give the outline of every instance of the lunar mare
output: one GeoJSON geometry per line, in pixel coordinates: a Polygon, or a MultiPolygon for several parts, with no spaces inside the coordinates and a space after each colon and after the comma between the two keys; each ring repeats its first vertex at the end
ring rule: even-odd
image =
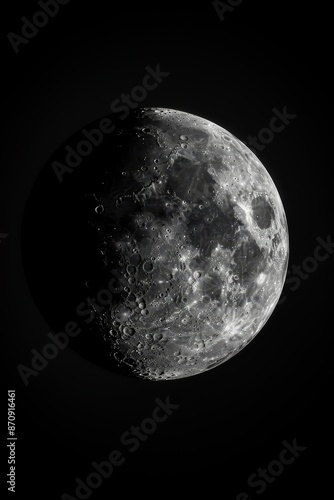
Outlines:
{"type": "Polygon", "coordinates": [[[217,366],[231,358],[251,341],[270,317],[280,297],[286,274],[288,258],[288,231],[285,213],[279,194],[270,176],[258,158],[239,140],[225,129],[205,119],[181,111],[159,108],[145,108],[134,112],[133,119],[119,131],[113,165],[110,169],[95,214],[101,254],[106,275],[113,283],[113,300],[101,318],[100,327],[112,353],[119,362],[128,365],[134,374],[152,380],[172,380],[195,375],[217,366]]]}

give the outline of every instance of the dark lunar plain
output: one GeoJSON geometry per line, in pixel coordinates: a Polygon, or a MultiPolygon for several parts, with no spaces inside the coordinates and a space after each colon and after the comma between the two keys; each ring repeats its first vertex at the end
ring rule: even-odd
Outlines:
{"type": "MultiPolygon", "coordinates": [[[[299,498],[327,498],[332,492],[330,453],[333,445],[331,398],[332,356],[332,293],[330,282],[333,269],[332,176],[331,138],[328,109],[330,15],[325,6],[306,6],[304,2],[283,3],[245,0],[226,13],[222,23],[211,2],[127,3],[116,5],[98,0],[90,4],[71,0],[15,54],[6,36],[10,31],[21,34],[22,15],[30,19],[39,8],[36,1],[18,1],[2,7],[2,111],[3,133],[0,190],[0,279],[2,330],[7,345],[3,351],[7,390],[16,389],[16,498],[46,499],[76,498],[76,477],[84,481],[95,470],[92,463],[105,461],[113,450],[119,450],[125,460],[85,498],[102,499],[142,494],[148,499],[188,496],[199,493],[233,500],[299,498]],[[139,103],[141,107],[180,110],[214,122],[248,145],[250,136],[269,137],[262,130],[270,126],[276,113],[286,109],[292,118],[255,152],[275,183],[285,210],[289,234],[288,274],[281,299],[258,335],[244,349],[223,364],[198,375],[169,381],[142,380],[133,376],[110,355],[101,334],[100,309],[88,323],[87,300],[96,300],[100,290],[108,287],[96,238],[99,215],[93,211],[101,202],[99,187],[106,170],[114,169],[109,146],[118,139],[111,133],[59,182],[51,163],[64,162],[67,146],[75,147],[84,137],[81,130],[95,128],[108,116],[119,128],[130,126],[131,116],[122,120],[119,112],[111,113],[110,104],[142,83],[148,69],[158,67],[168,75],[139,103]],[[30,376],[26,387],[16,366],[31,367],[32,348],[40,353],[50,341],[49,332],[62,332],[68,322],[76,322],[80,331],[40,372],[30,376]],[[247,483],[249,477],[279,458],[284,442],[294,443],[307,448],[281,472],[253,486],[247,483]],[[120,436],[141,424],[150,432],[149,420],[157,405],[156,398],[179,406],[137,446],[120,436]]],[[[8,472],[6,443],[3,439],[4,469],[8,472]]],[[[180,173],[181,186],[191,181],[180,173]]],[[[118,287],[116,276],[109,288],[118,287]]]]}

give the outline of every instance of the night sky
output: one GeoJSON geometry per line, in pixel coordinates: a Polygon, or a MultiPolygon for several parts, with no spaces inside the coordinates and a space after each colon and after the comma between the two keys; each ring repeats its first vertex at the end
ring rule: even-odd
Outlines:
{"type": "MultiPolygon", "coordinates": [[[[203,493],[233,500],[303,498],[306,493],[324,499],[332,490],[328,450],[332,447],[330,395],[332,369],[330,273],[333,269],[333,245],[330,116],[328,110],[330,13],[325,5],[256,1],[196,2],[96,2],[26,0],[2,6],[2,96],[3,138],[1,150],[0,243],[2,333],[7,342],[3,357],[7,375],[3,402],[9,390],[15,390],[15,456],[16,498],[56,499],[83,498],[101,499],[140,494],[150,499],[203,493]],[[155,106],[185,111],[218,123],[252,148],[269,172],[281,196],[289,224],[290,252],[287,280],[278,306],[258,336],[239,354],[221,366],[197,376],[171,382],[153,382],[133,378],[110,363],[103,346],[78,310],[83,309],[89,295],[81,279],[92,270],[90,232],[84,233],[87,213],[78,203],[92,176],[92,186],[102,167],[114,160],[104,155],[103,144],[81,145],[81,156],[74,148],[86,138],[83,130],[99,129],[106,135],[114,124],[127,119],[130,107],[155,106]]],[[[4,434],[4,470],[9,473],[8,450],[4,434]]],[[[91,142],[100,142],[98,133],[91,142]]]]}

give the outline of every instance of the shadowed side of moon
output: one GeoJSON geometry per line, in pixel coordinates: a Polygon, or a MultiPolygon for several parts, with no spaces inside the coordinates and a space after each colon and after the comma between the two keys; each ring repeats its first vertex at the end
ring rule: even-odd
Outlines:
{"type": "MultiPolygon", "coordinates": [[[[117,140],[116,135],[112,133],[104,136],[103,141],[98,147],[92,147],[91,155],[83,156],[79,164],[61,175],[61,183],[52,166],[53,162],[66,166],[67,146],[77,151],[77,145],[86,138],[80,129],[55,151],[41,170],[32,188],[26,203],[22,221],[21,244],[23,265],[28,288],[41,314],[48,326],[44,333],[45,344],[50,343],[48,332],[64,332],[66,323],[75,321],[81,330],[79,335],[70,339],[67,349],[71,349],[88,361],[107,370],[130,377],[135,377],[124,364],[120,365],[107,348],[99,327],[99,316],[113,299],[118,281],[116,276],[106,277],[100,259],[100,250],[97,246],[95,229],[90,222],[91,216],[97,205],[95,193],[101,188],[101,179],[107,170],[112,170],[117,157],[117,152],[111,160],[109,154],[111,148],[116,150],[117,140]]],[[[86,125],[84,129],[88,131],[98,130],[101,118],[86,125]]],[[[115,115],[108,116],[118,129],[121,125],[115,115]]]]}

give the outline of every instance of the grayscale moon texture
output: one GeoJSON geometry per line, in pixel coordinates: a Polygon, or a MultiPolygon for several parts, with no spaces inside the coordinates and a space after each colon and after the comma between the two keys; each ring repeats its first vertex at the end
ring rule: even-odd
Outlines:
{"type": "Polygon", "coordinates": [[[278,302],[285,280],[289,253],[287,221],[281,199],[272,179],[258,158],[239,140],[225,129],[207,120],[185,112],[160,108],[145,108],[135,111],[133,119],[124,121],[124,127],[117,131],[116,155],[111,157],[110,178],[95,210],[98,218],[99,247],[106,275],[113,292],[113,299],[101,318],[99,326],[112,356],[120,363],[125,363],[136,376],[156,381],[179,379],[199,374],[218,366],[242,350],[264,326],[278,302]]]}

